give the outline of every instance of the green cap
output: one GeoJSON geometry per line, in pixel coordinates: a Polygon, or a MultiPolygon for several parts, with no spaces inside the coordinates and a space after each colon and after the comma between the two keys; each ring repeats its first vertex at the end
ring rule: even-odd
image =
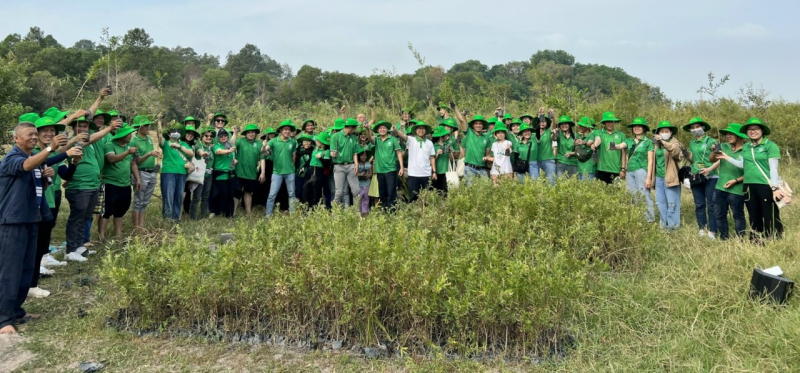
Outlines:
{"type": "Polygon", "coordinates": [[[134,117],[134,121],[132,126],[133,128],[137,128],[139,127],[153,124],[153,122],[149,120],[148,116],[142,115],[138,115],[134,117]]]}
{"type": "Polygon", "coordinates": [[[42,115],[42,117],[49,117],[55,121],[55,122],[59,122],[60,121],[66,117],[68,113],[68,111],[61,111],[57,109],[59,108],[53,107],[49,107],[42,115]]]}
{"type": "Polygon", "coordinates": [[[98,117],[102,117],[104,118],[103,125],[106,125],[110,123],[111,119],[111,115],[108,113],[98,109],[95,113],[94,116],[94,118],[98,117]]]}
{"type": "Polygon", "coordinates": [[[591,118],[584,116],[585,117],[581,117],[579,121],[577,123],[578,125],[587,128],[592,129],[594,128],[593,121],[591,118]]]}
{"type": "Polygon", "coordinates": [[[228,123],[228,121],[227,117],[224,113],[218,112],[214,114],[214,115],[212,118],[212,126],[214,123],[214,119],[216,119],[217,117],[221,117],[224,119],[224,123],[226,127],[228,123]]]}
{"type": "Polygon", "coordinates": [[[374,124],[372,128],[373,132],[377,133],[379,127],[385,127],[390,131],[392,127],[391,125],[392,124],[386,121],[382,120],[374,124]]]}
{"type": "Polygon", "coordinates": [[[214,128],[210,126],[205,126],[200,129],[201,134],[204,134],[210,132],[213,139],[214,138],[216,137],[216,132],[214,128]]]}
{"type": "Polygon", "coordinates": [[[432,132],[432,128],[423,121],[412,121],[409,123],[413,122],[415,124],[414,125],[410,127],[411,131],[416,134],[416,129],[420,127],[425,129],[426,131],[426,135],[430,134],[432,132]]]}
{"type": "Polygon", "coordinates": [[[456,130],[458,130],[458,127],[455,119],[453,118],[446,118],[448,119],[444,119],[441,123],[442,126],[444,126],[452,128],[456,130]]]}
{"type": "MultiPolygon", "coordinates": [[[[475,122],[482,122],[484,126],[488,126],[489,122],[486,121],[483,116],[477,115],[468,123],[470,128],[472,128],[475,122]]],[[[495,123],[497,119],[495,118],[491,118],[496,120],[495,121],[495,123]]]]}
{"type": "Polygon", "coordinates": [[[620,120],[615,116],[613,112],[609,111],[602,113],[602,118],[600,122],[600,123],[609,122],[620,122],[620,120]]]}
{"type": "Polygon", "coordinates": [[[327,132],[322,132],[315,136],[315,139],[324,145],[329,145],[329,140],[330,134],[327,132]]]}
{"type": "Polygon", "coordinates": [[[344,127],[356,127],[358,126],[358,122],[353,118],[347,118],[344,124],[344,127]]]}
{"type": "Polygon", "coordinates": [[[121,114],[116,110],[112,110],[107,113],[109,116],[109,120],[108,122],[104,122],[104,125],[108,125],[113,117],[117,117],[117,116],[121,118],[123,122],[127,122],[127,118],[126,116],[121,114]]]}
{"type": "Polygon", "coordinates": [[[305,133],[303,133],[296,137],[296,141],[300,142],[304,141],[308,141],[313,143],[314,139],[309,135],[305,133]]]}
{"type": "Polygon", "coordinates": [[[432,135],[432,138],[438,138],[447,135],[451,132],[446,126],[440,126],[436,127],[432,135]]]}
{"type": "Polygon", "coordinates": [[[119,128],[116,132],[112,137],[112,140],[117,140],[127,136],[133,133],[137,130],[130,126],[126,123],[125,124],[124,122],[123,127],[119,128]]]}
{"type": "Polygon", "coordinates": [[[575,124],[575,122],[570,118],[572,117],[565,115],[563,115],[559,117],[558,124],[569,124],[570,126],[574,126],[575,124]]]}
{"type": "Polygon", "coordinates": [[[752,125],[756,125],[760,127],[762,130],[762,136],[768,136],[771,132],[769,127],[758,118],[754,117],[749,119],[745,125],[741,127],[740,132],[744,134],[747,134],[747,128],[752,125]]]}
{"type": "MultiPolygon", "coordinates": [[[[496,117],[492,117],[487,120],[489,121],[484,121],[487,123],[485,123],[486,125],[491,124],[493,125],[494,124],[498,121],[498,118],[496,117]]],[[[479,117],[481,116],[476,116],[476,118],[479,117]]],[[[481,118],[483,118],[482,116],[481,118]]]]}
{"type": "Polygon", "coordinates": [[[651,130],[650,129],[645,119],[641,117],[638,117],[634,119],[632,123],[627,126],[628,128],[632,128],[636,126],[639,126],[643,128],[645,133],[649,132],[651,130]]]}
{"type": "Polygon", "coordinates": [[[257,124],[254,124],[250,123],[252,124],[247,124],[244,128],[241,133],[241,135],[245,135],[246,132],[251,131],[255,131],[256,135],[257,135],[261,132],[257,124]]]}
{"type": "Polygon", "coordinates": [[[195,139],[199,139],[200,135],[199,133],[193,125],[186,125],[184,131],[184,136],[189,133],[193,133],[195,138],[195,139]]]}
{"type": "Polygon", "coordinates": [[[74,128],[80,122],[86,122],[90,125],[89,126],[92,131],[97,131],[98,129],[97,125],[92,121],[87,120],[85,116],[82,116],[69,123],[69,126],[74,128]]]}
{"type": "Polygon", "coordinates": [[[656,128],[655,131],[656,135],[662,128],[669,128],[671,131],[673,135],[678,131],[677,127],[672,125],[669,121],[661,121],[656,128]]]}
{"type": "Polygon", "coordinates": [[[523,123],[521,119],[519,118],[513,118],[511,122],[511,126],[518,125],[522,125],[523,123]]]}
{"type": "Polygon", "coordinates": [[[36,113],[26,113],[22,115],[18,118],[18,123],[28,123],[35,124],[40,118],[40,116],[36,113]]]}
{"type": "Polygon", "coordinates": [[[338,131],[339,131],[343,130],[345,126],[345,122],[344,119],[338,118],[336,118],[334,122],[333,130],[338,131]]]}
{"type": "Polygon", "coordinates": [[[305,127],[306,124],[310,122],[311,123],[312,123],[316,128],[317,124],[314,119],[308,118],[310,119],[306,119],[303,123],[303,127],[305,127]]]}
{"type": "Polygon", "coordinates": [[[727,133],[731,133],[735,135],[744,139],[748,139],[747,135],[741,132],[742,125],[738,123],[729,123],[727,128],[719,130],[720,134],[727,133]]]}
{"type": "Polygon", "coordinates": [[[196,126],[200,124],[199,120],[198,120],[192,116],[186,116],[182,122],[185,126],[187,123],[188,122],[194,122],[196,126]]]}
{"type": "Polygon", "coordinates": [[[508,131],[504,123],[500,122],[498,122],[495,124],[495,128],[492,130],[492,134],[494,134],[498,132],[503,132],[507,133],[508,131]]]}
{"type": "Polygon", "coordinates": [[[277,127],[277,131],[278,133],[281,132],[282,128],[284,127],[288,127],[292,130],[290,131],[296,131],[296,127],[291,121],[291,119],[284,119],[277,127]]]}
{"type": "Polygon", "coordinates": [[[35,121],[35,128],[38,130],[42,128],[52,126],[56,127],[56,132],[64,131],[65,127],[64,125],[61,125],[55,122],[52,118],[48,117],[41,117],[35,121]]]}
{"type": "Polygon", "coordinates": [[[689,122],[689,123],[683,126],[683,130],[687,132],[690,132],[690,127],[695,124],[701,124],[706,132],[710,131],[711,127],[711,126],[700,117],[692,117],[689,122]]]}
{"type": "Polygon", "coordinates": [[[533,131],[533,130],[530,125],[526,124],[528,123],[524,123],[520,126],[519,131],[521,133],[524,131],[533,131]]]}
{"type": "Polygon", "coordinates": [[[528,113],[526,113],[520,116],[520,120],[524,119],[525,118],[530,118],[532,122],[535,117],[528,113]]]}
{"type": "Polygon", "coordinates": [[[438,109],[443,109],[449,112],[451,110],[450,106],[443,102],[440,102],[438,106],[438,109]]]}

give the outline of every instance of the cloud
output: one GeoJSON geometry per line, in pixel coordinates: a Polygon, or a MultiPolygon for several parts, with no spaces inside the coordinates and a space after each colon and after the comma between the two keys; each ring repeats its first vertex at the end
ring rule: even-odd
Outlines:
{"type": "Polygon", "coordinates": [[[555,34],[549,34],[535,37],[536,41],[548,44],[555,45],[565,45],[569,38],[563,34],[557,33],[555,34]]]}
{"type": "Polygon", "coordinates": [[[771,31],[765,27],[754,23],[745,23],[745,24],[737,27],[729,28],[720,28],[714,33],[719,37],[734,39],[762,39],[771,36],[771,31]]]}

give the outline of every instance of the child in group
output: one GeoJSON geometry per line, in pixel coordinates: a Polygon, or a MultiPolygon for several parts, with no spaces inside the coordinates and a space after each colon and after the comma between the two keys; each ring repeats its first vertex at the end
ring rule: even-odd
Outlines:
{"type": "Polygon", "coordinates": [[[359,164],[357,172],[359,187],[360,203],[362,216],[366,216],[368,214],[370,207],[370,199],[368,195],[373,173],[372,164],[367,158],[367,152],[365,148],[358,147],[356,151],[359,158],[359,164]]]}
{"type": "Polygon", "coordinates": [[[324,189],[326,189],[328,184],[326,176],[324,173],[325,167],[330,166],[329,136],[329,132],[322,132],[315,136],[316,146],[313,151],[309,165],[310,170],[306,172],[306,179],[303,191],[305,195],[304,200],[312,207],[324,204],[324,189]]]}
{"type": "Polygon", "coordinates": [[[448,188],[446,176],[450,163],[458,154],[459,148],[457,143],[451,143],[449,140],[451,131],[447,126],[441,125],[434,130],[432,135],[432,139],[434,142],[434,147],[436,154],[436,164],[437,178],[433,180],[432,184],[435,189],[442,192],[446,195],[448,188]]]}
{"type": "Polygon", "coordinates": [[[302,133],[296,137],[296,139],[300,145],[297,151],[295,169],[296,169],[295,188],[296,194],[300,203],[309,203],[305,198],[306,194],[304,189],[311,186],[307,182],[307,180],[311,170],[310,163],[314,149],[313,147],[314,141],[312,137],[306,133],[302,133]]]}
{"type": "Polygon", "coordinates": [[[506,139],[507,131],[505,124],[498,122],[491,133],[495,136],[496,140],[492,145],[490,151],[490,156],[484,157],[484,161],[488,161],[493,162],[490,172],[494,185],[497,185],[499,177],[511,178],[513,175],[513,170],[511,164],[511,151],[512,143],[506,139]]]}

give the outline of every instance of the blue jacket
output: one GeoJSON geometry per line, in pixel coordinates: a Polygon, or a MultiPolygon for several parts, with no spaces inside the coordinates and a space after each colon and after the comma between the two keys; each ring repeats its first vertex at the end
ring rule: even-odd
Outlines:
{"type": "Polygon", "coordinates": [[[52,216],[43,193],[42,166],[30,171],[24,171],[23,162],[30,157],[15,145],[0,163],[0,224],[16,224],[37,223],[43,220],[51,220],[52,216]]]}

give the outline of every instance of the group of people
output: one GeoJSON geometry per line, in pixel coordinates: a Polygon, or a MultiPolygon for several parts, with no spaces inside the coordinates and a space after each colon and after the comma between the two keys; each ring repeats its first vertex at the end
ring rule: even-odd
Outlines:
{"type": "Polygon", "coordinates": [[[489,120],[478,114],[470,119],[453,104],[436,106],[439,124],[434,128],[404,109],[397,124],[360,115],[347,119],[346,110],[325,130],[319,130],[316,120],[306,119],[298,126],[290,118],[263,130],[256,124],[229,127],[228,116],[219,112],[208,116],[209,124],[190,116],[151,137],[154,123],[144,115],[136,115],[130,123],[118,110],[102,111],[98,108],[110,91],[104,89],[91,108],[71,113],[54,108],[21,116],[14,130],[14,146],[0,163],[0,241],[11,244],[0,245],[0,333],[14,333],[13,324],[31,317],[21,307],[27,296],[44,297],[50,293],[38,287],[42,261],[48,251],[63,195],[69,204],[66,232],[65,260],[83,262],[95,251],[89,249],[92,224],[97,219],[98,238],[104,241],[110,220],[117,236],[122,235],[122,220],[132,206],[133,229],[141,229],[160,174],[162,218],[172,220],[234,216],[239,205],[249,214],[254,204],[265,205],[268,218],[277,207],[294,213],[296,203],[328,208],[352,204],[364,216],[374,208],[392,211],[397,205],[399,189],[407,202],[414,203],[423,189],[431,188],[445,194],[463,176],[468,187],[478,178],[491,178],[496,185],[503,179],[543,179],[554,185],[561,176],[608,183],[623,179],[629,191],[646,204],[645,220],[655,222],[657,205],[661,228],[672,230],[679,228],[681,184],[692,190],[701,236],[730,239],[727,217],[731,211],[736,237],[745,235],[745,205],[748,211],[753,239],[779,237],[783,230],[778,207],[792,201],[778,174],[779,147],[767,138],[771,129],[756,117],[742,125],[734,123],[719,131],[721,142],[709,137],[711,126],[701,118],[693,118],[681,128],[693,136],[687,148],[677,140],[679,128],[664,120],[652,129],[644,118],[635,118],[628,126],[630,136],[619,129],[620,120],[611,112],[603,113],[598,123],[586,115],[575,122],[570,116],[540,109],[536,115],[524,114],[516,118],[498,109],[489,120]]]}

